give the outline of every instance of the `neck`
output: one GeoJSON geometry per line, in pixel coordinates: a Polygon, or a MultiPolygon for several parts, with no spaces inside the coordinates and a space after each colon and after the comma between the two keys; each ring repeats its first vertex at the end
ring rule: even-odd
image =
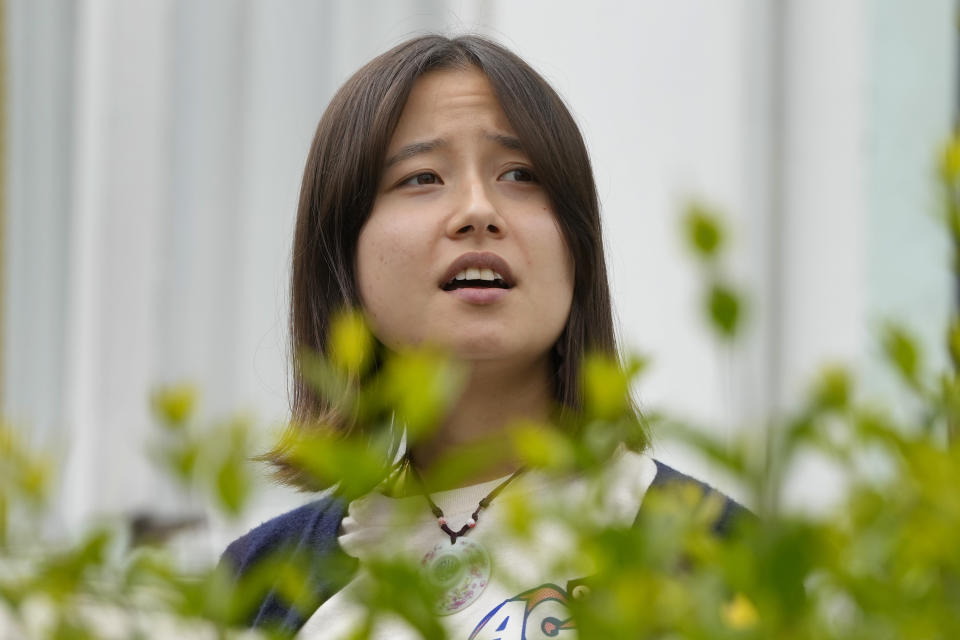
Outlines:
{"type": "MultiPolygon", "coordinates": [[[[418,467],[429,473],[444,456],[460,448],[495,443],[494,447],[485,447],[484,451],[492,450],[496,457],[487,464],[483,464],[474,472],[468,473],[456,483],[462,486],[482,482],[513,473],[521,464],[510,452],[507,428],[519,420],[545,421],[549,420],[554,402],[548,359],[542,359],[529,366],[509,369],[485,363],[472,364],[464,390],[447,417],[430,439],[414,448],[413,455],[418,467]]],[[[434,486],[430,490],[440,490],[452,487],[434,486]]]]}

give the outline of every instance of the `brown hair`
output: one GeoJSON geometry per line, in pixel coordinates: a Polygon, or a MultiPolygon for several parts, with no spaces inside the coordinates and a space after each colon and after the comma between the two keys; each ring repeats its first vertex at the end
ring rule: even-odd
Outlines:
{"type": "MultiPolygon", "coordinates": [[[[319,122],[305,167],[300,196],[292,255],[290,327],[293,370],[292,391],[292,423],[304,425],[319,419],[336,425],[343,422],[333,413],[333,403],[320,396],[301,374],[300,354],[303,349],[326,354],[328,326],[333,315],[342,309],[360,307],[354,269],[357,240],[374,204],[387,148],[413,85],[420,76],[429,71],[475,67],[487,76],[505,113],[550,200],[575,265],[574,294],[569,318],[552,354],[555,398],[562,407],[575,408],[580,404],[578,377],[581,361],[587,350],[616,354],[613,320],[603,251],[599,205],[589,157],[577,125],[558,94],[522,59],[494,42],[477,36],[447,37],[432,35],[410,39],[369,62],[352,76],[336,94],[319,122]]],[[[283,445],[263,457],[276,465],[280,479],[307,488],[310,481],[285,461],[283,445]]]]}

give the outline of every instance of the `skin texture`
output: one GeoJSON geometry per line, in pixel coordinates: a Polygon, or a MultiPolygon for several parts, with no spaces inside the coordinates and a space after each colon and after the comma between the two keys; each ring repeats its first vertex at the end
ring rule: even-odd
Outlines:
{"type": "Polygon", "coordinates": [[[548,199],[527,156],[510,142],[517,139],[485,76],[476,69],[431,71],[416,82],[389,145],[386,167],[371,214],[358,239],[356,273],[362,302],[377,337],[390,348],[426,344],[441,346],[468,365],[468,383],[462,398],[432,442],[422,448],[418,460],[433,458],[448,446],[495,434],[513,418],[546,418],[550,408],[549,352],[563,329],[572,304],[574,265],[548,199]],[[468,252],[493,252],[508,262],[516,285],[482,304],[440,287],[453,260],[468,252]]]}

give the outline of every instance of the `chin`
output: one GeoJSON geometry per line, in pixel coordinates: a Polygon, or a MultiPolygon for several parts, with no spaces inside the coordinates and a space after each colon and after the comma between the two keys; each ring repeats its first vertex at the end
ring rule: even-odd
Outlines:
{"type": "Polygon", "coordinates": [[[469,342],[450,345],[450,351],[455,357],[468,363],[485,364],[500,364],[513,366],[529,366],[549,353],[549,346],[542,349],[531,349],[531,344],[511,344],[502,340],[494,341],[473,340],[469,342]]]}
{"type": "Polygon", "coordinates": [[[509,345],[504,344],[502,340],[498,339],[471,339],[467,341],[459,340],[448,345],[449,349],[454,356],[466,360],[493,360],[509,358],[512,350],[509,345]]]}

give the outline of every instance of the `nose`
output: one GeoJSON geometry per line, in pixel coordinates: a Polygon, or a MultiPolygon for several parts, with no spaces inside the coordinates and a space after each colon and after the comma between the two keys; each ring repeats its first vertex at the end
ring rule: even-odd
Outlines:
{"type": "Polygon", "coordinates": [[[457,194],[453,213],[448,221],[447,230],[447,235],[453,238],[463,237],[473,234],[487,235],[493,237],[502,237],[505,233],[505,224],[496,206],[490,197],[487,186],[479,179],[472,179],[463,185],[457,194]]]}

